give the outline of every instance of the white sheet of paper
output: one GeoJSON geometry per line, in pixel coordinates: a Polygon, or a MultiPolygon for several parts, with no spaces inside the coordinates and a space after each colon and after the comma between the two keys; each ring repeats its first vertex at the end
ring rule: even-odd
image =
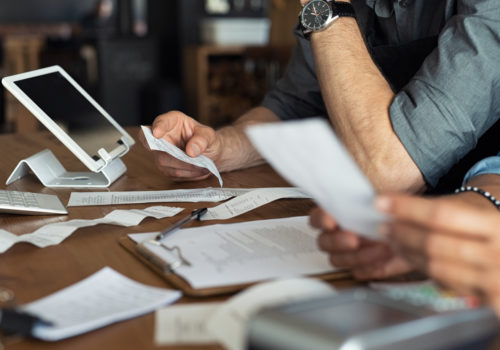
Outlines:
{"type": "MultiPolygon", "coordinates": [[[[98,206],[145,203],[172,202],[217,202],[243,195],[251,191],[254,191],[260,188],[203,188],[199,189],[186,189],[174,190],[152,191],[134,191],[112,192],[72,192],[67,207],[81,206],[98,206]]],[[[305,198],[306,194],[295,188],[286,187],[282,188],[264,188],[267,189],[273,189],[276,191],[296,191],[297,195],[295,198],[305,198]]]]}
{"type": "Polygon", "coordinates": [[[292,198],[309,198],[311,197],[299,189],[291,187],[292,188],[263,188],[254,190],[232,199],[215,207],[209,208],[206,214],[201,219],[202,221],[211,220],[222,220],[232,218],[279,199],[292,198]]]}
{"type": "Polygon", "coordinates": [[[4,230],[0,230],[0,253],[3,253],[16,243],[25,242],[30,243],[38,247],[43,248],[60,243],[75,231],[80,228],[94,226],[100,224],[105,224],[129,227],[138,225],[141,221],[147,217],[153,217],[157,219],[162,219],[167,217],[171,217],[184,210],[183,208],[179,208],[162,206],[154,206],[141,210],[137,209],[127,210],[115,210],[102,218],[85,220],[79,219],[45,225],[31,233],[18,236],[9,232],[4,230]]]}
{"type": "Polygon", "coordinates": [[[192,164],[198,167],[207,169],[214,175],[218,178],[221,188],[223,185],[223,181],[219,172],[212,160],[207,157],[203,155],[198,156],[194,158],[190,157],[183,151],[174,145],[162,139],[158,139],[154,137],[149,127],[141,126],[143,132],[150,148],[154,150],[166,152],[172,156],[186,163],[192,164]]]}
{"type": "Polygon", "coordinates": [[[112,323],[145,314],[167,304],[177,301],[182,296],[181,292],[143,285],[124,276],[110,268],[106,267],[87,278],[75,284],[39,300],[23,306],[24,310],[53,323],[53,325],[38,325],[33,329],[33,334],[36,338],[53,341],[73,336],[99,328],[112,323]]]}
{"type": "Polygon", "coordinates": [[[277,123],[253,126],[247,129],[247,134],[255,147],[283,177],[293,184],[309,193],[315,201],[337,220],[344,228],[375,239],[381,239],[377,232],[377,226],[387,219],[373,208],[375,192],[372,186],[340,141],[333,132],[330,126],[326,121],[318,119],[310,119],[304,121],[277,123]]]}
{"type": "Polygon", "coordinates": [[[208,319],[207,328],[211,335],[215,337],[226,349],[233,350],[245,350],[246,331],[250,318],[262,308],[311,298],[324,296],[335,293],[335,290],[328,284],[322,281],[308,278],[291,279],[279,280],[257,285],[252,287],[230,299],[227,303],[225,303],[208,319]]]}
{"type": "MultiPolygon", "coordinates": [[[[276,278],[323,273],[335,271],[328,261],[328,256],[318,250],[316,242],[318,231],[310,227],[308,223],[308,217],[294,217],[281,219],[263,220],[231,224],[220,224],[180,230],[165,239],[164,244],[170,247],[179,246],[184,257],[190,262],[192,266],[180,266],[175,272],[188,281],[193,288],[202,288],[233,285],[261,281],[276,278]]],[[[161,247],[145,242],[148,249],[168,263],[172,263],[172,253],[161,247]]],[[[130,234],[129,237],[138,243],[149,240],[158,233],[148,233],[146,234],[130,234]]]]}
{"type": "Polygon", "coordinates": [[[204,345],[216,342],[214,336],[208,332],[206,325],[209,318],[223,303],[197,303],[195,304],[183,304],[166,307],[156,311],[155,318],[155,341],[156,345],[161,346],[190,345],[204,345]]]}

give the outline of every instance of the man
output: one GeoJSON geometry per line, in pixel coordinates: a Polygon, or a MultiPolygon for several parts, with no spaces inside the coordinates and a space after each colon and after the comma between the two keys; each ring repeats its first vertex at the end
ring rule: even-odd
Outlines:
{"type": "MultiPolygon", "coordinates": [[[[301,28],[296,28],[297,44],[284,77],[266,97],[261,106],[251,110],[232,125],[216,131],[199,123],[180,112],[172,112],[159,116],[153,123],[153,134],[184,148],[189,156],[205,155],[213,159],[222,172],[259,164],[263,161],[244,135],[245,127],[252,124],[315,116],[328,116],[335,131],[378,190],[415,192],[436,187],[439,181],[462,157],[467,168],[485,154],[479,148],[465,157],[476,145],[483,134],[497,121],[500,114],[500,44],[500,3],[496,0],[398,0],[352,0],[352,4],[335,4],[341,8],[354,7],[357,19],[343,15],[319,31],[313,31],[306,39],[301,28]]],[[[155,152],[157,166],[167,175],[176,180],[197,180],[209,176],[207,171],[182,163],[163,153],[155,152]]],[[[303,16],[315,16],[317,3],[307,8],[303,16]]],[[[458,178],[445,181],[450,186],[458,186],[458,178]]]]}
{"type": "Polygon", "coordinates": [[[500,153],[499,156],[487,158],[476,165],[467,175],[466,180],[471,187],[461,187],[459,194],[433,198],[422,198],[405,195],[386,195],[378,198],[376,204],[379,209],[391,216],[393,220],[380,230],[389,238],[391,246],[365,241],[354,234],[341,230],[329,216],[318,208],[311,214],[311,223],[324,231],[319,238],[319,246],[330,254],[330,260],[335,266],[350,268],[357,279],[375,279],[389,277],[418,268],[444,284],[466,293],[479,293],[487,298],[500,316],[500,237],[497,232],[500,225],[500,194],[500,153]]]}

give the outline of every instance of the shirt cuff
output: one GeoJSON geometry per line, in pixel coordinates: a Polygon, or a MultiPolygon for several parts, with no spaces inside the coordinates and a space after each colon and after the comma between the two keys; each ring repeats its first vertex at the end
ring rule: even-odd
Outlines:
{"type": "Polygon", "coordinates": [[[500,153],[496,156],[489,157],[480,161],[473,166],[466,174],[463,181],[463,184],[467,183],[471,178],[481,175],[488,174],[495,174],[500,175],[500,153]]]}

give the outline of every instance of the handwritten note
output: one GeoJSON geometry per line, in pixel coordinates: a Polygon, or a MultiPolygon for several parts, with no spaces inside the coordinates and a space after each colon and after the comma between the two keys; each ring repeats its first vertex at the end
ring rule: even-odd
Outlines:
{"type": "Polygon", "coordinates": [[[198,156],[193,158],[189,156],[183,151],[174,145],[162,139],[158,139],[154,137],[149,127],[141,126],[143,132],[150,148],[154,150],[166,152],[172,156],[186,163],[192,164],[198,167],[207,169],[214,175],[218,178],[221,187],[223,186],[223,182],[219,172],[217,168],[211,159],[203,155],[198,156]]]}
{"type": "Polygon", "coordinates": [[[94,226],[100,224],[105,224],[129,227],[138,225],[141,221],[147,217],[152,217],[159,219],[173,216],[185,209],[180,208],[161,206],[154,206],[141,210],[136,209],[128,210],[116,210],[106,215],[105,217],[91,220],[86,220],[80,219],[61,222],[46,225],[38,229],[32,233],[21,235],[19,236],[4,230],[0,230],[0,253],[4,253],[13,245],[17,243],[24,242],[30,243],[38,247],[42,248],[58,244],[68,237],[79,228],[94,226]]]}
{"type": "Polygon", "coordinates": [[[52,325],[36,325],[33,331],[34,337],[45,340],[53,341],[77,335],[112,323],[141,315],[167,304],[173,303],[181,297],[181,292],[143,285],[124,276],[110,268],[106,267],[87,278],[75,284],[37,301],[24,305],[22,309],[52,323],[52,325]]]}

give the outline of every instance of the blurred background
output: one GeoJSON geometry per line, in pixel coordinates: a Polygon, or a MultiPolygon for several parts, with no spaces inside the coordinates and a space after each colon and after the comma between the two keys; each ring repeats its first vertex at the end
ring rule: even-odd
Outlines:
{"type": "MultiPolygon", "coordinates": [[[[299,9],[298,1],[283,0],[17,0],[0,0],[0,73],[2,77],[56,64],[62,66],[123,126],[149,124],[158,114],[175,109],[182,110],[204,123],[216,127],[229,122],[253,106],[257,105],[282,74],[294,44],[293,28],[296,23],[299,9]]],[[[0,100],[0,132],[4,133],[32,131],[40,128],[35,118],[3,88],[0,100]]]]}

